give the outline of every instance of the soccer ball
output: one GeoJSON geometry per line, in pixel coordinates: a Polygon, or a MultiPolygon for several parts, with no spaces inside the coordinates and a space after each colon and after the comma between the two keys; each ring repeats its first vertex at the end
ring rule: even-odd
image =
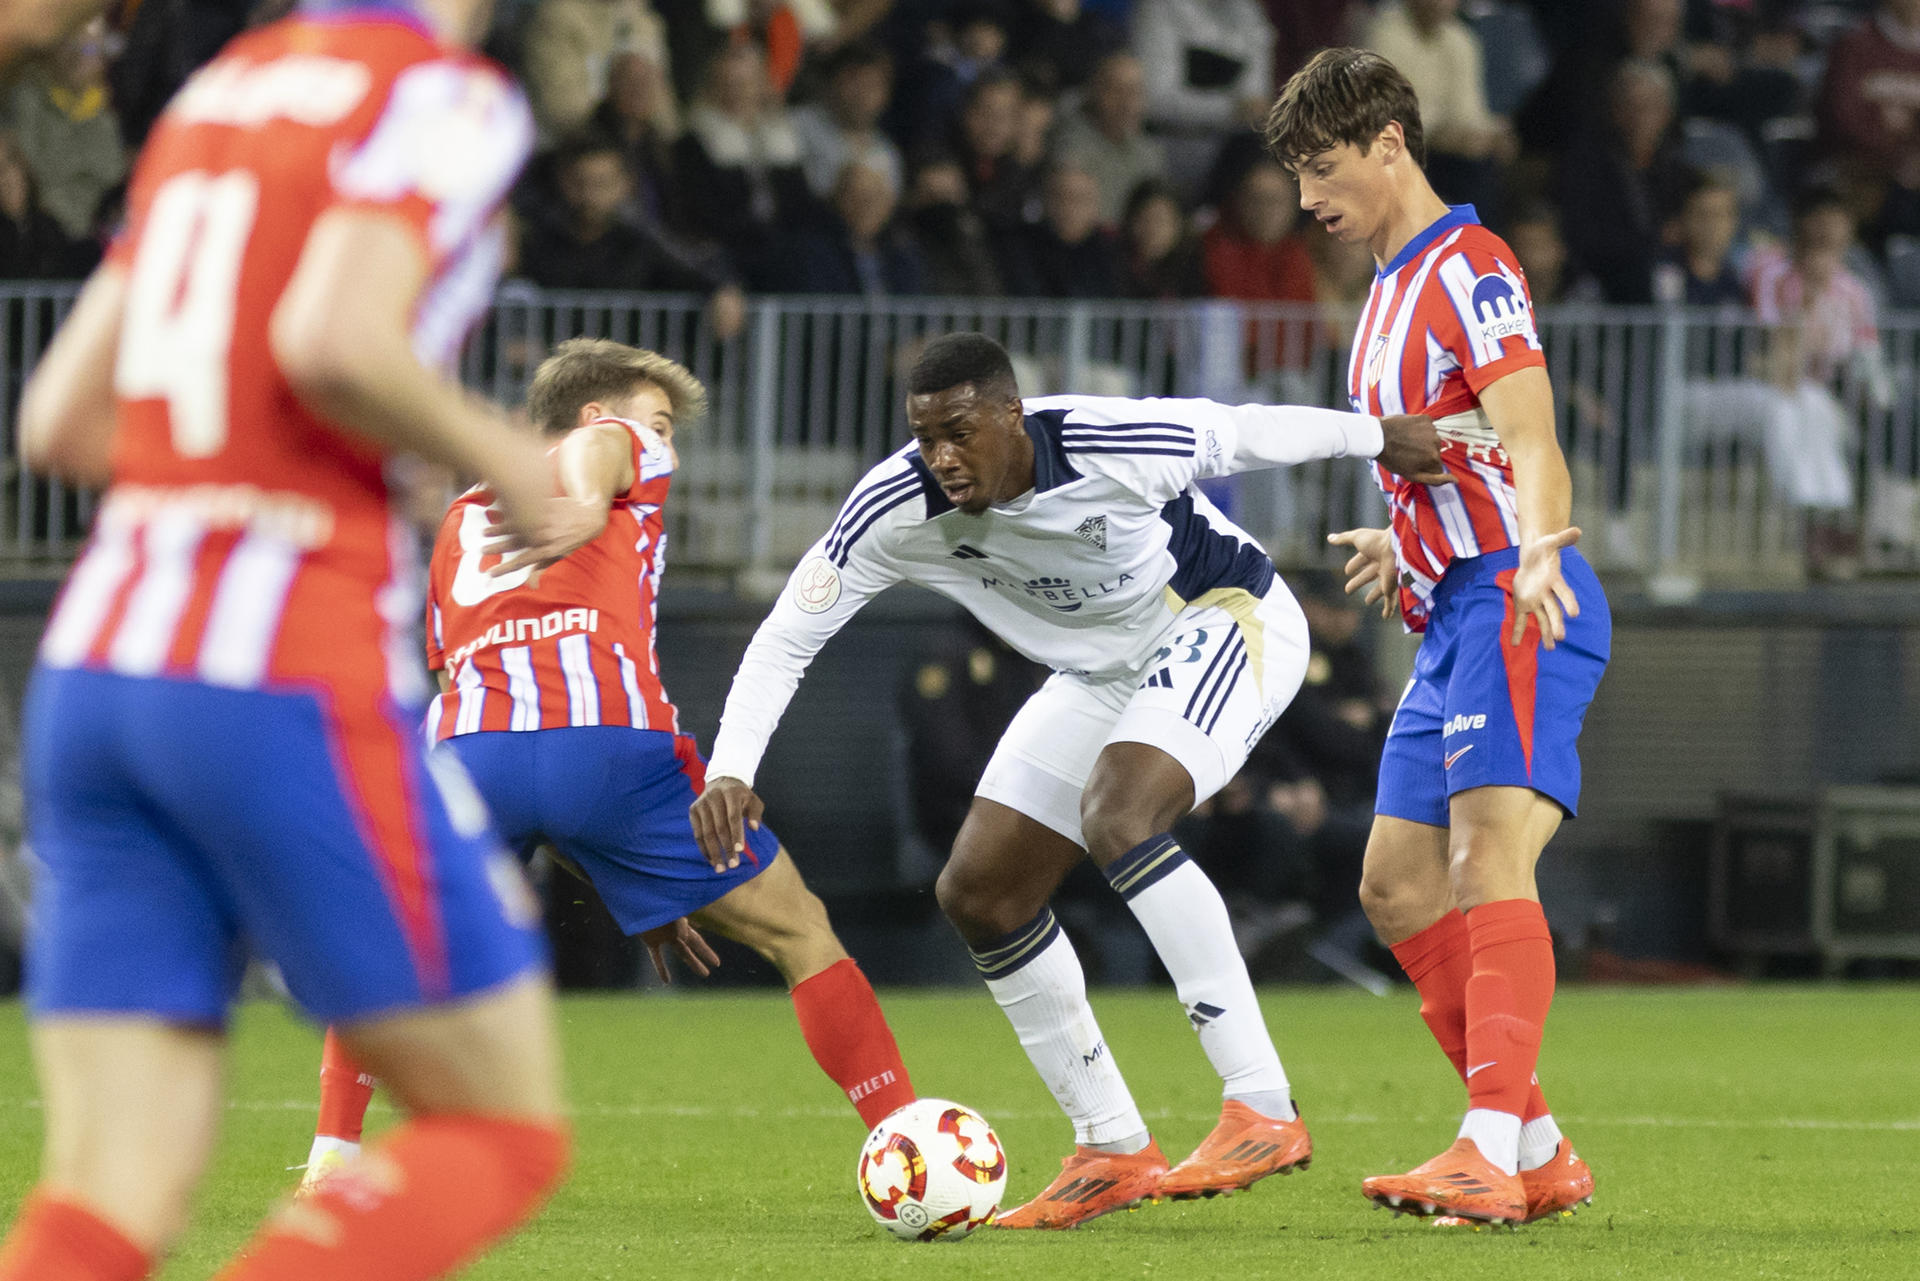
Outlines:
{"type": "Polygon", "coordinates": [[[861,1150],[855,1178],[862,1200],[878,1224],[902,1240],[960,1240],[988,1221],[999,1207],[1009,1169],[1002,1146],[988,1122],[972,1109],[944,1099],[920,1099],[891,1113],[872,1130],[861,1150]]]}

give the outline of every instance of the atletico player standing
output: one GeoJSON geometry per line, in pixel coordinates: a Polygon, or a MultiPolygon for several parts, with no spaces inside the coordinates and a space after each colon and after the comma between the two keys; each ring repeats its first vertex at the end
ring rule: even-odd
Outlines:
{"type": "Polygon", "coordinates": [[[1534,1073],[1555,978],[1552,945],[1533,875],[1540,852],[1579,799],[1577,735],[1610,653],[1610,617],[1599,582],[1574,545],[1568,472],[1555,434],[1553,398],[1525,281],[1508,246],[1480,225],[1471,206],[1447,207],[1427,182],[1418,101],[1405,76],[1377,54],[1348,48],[1323,50],[1287,83],[1267,122],[1268,144],[1299,179],[1301,205],[1341,242],[1367,244],[1379,266],[1354,342],[1348,389],[1354,410],[1378,414],[1424,412],[1435,418],[1455,485],[1435,486],[1375,471],[1391,507],[1390,528],[1354,530],[1331,538],[1352,548],[1349,588],[1398,606],[1410,630],[1424,632],[1414,672],[1388,734],[1360,893],[1366,913],[1422,995],[1421,1014],[1468,1087],[1469,1109],[1455,1144],[1408,1174],[1366,1179],[1364,1193],[1378,1204],[1458,1220],[1523,1223],[1591,1199],[1592,1176],[1556,1128],[1534,1073]]]}
{"type": "Polygon", "coordinates": [[[403,451],[488,481],[520,546],[553,556],[578,537],[577,512],[554,495],[538,443],[440,373],[492,292],[504,243],[497,211],[533,140],[527,104],[500,69],[468,52],[490,7],[485,0],[419,0],[418,5],[319,6],[241,37],[190,80],[159,121],[133,172],[126,228],[37,368],[21,405],[22,454],[30,467],[106,489],[94,532],[50,619],[26,706],[23,769],[31,843],[40,863],[27,988],[47,1132],[41,1176],[0,1251],[4,1281],[136,1281],[182,1230],[220,1115],[223,1031],[246,943],[277,964],[296,999],[391,1084],[410,1117],[337,1186],[270,1219],[221,1281],[442,1277],[529,1216],[558,1181],[567,1159],[552,1003],[532,896],[455,770],[427,767],[417,735],[425,685],[404,648],[418,611],[417,572],[393,465],[403,451]]]}
{"type": "MultiPolygon", "coordinates": [[[[595,534],[559,561],[535,571],[532,556],[501,555],[490,526],[491,493],[475,487],[453,503],[442,523],[430,564],[426,665],[440,674],[443,693],[429,708],[429,736],[463,764],[508,843],[523,848],[544,839],[595,886],[623,931],[644,938],[663,977],[662,949],[674,948],[701,974],[713,958],[686,918],[754,949],[774,964],[788,984],[801,1032],[820,1067],[841,1088],[869,1128],[914,1098],[909,1076],[870,984],[834,934],[823,906],[769,827],[752,830],[745,855],[709,864],[696,843],[688,809],[705,785],[705,765],[661,682],[654,641],[658,591],[667,553],[663,509],[678,461],[674,433],[702,417],[707,392],[688,369],[662,355],[603,339],[577,338],[561,343],[537,369],[529,391],[527,412],[553,445],[561,486],[595,534]]],[[[355,1151],[372,1085],[331,1036],[323,1059],[320,1120],[303,1187],[323,1186],[355,1151]]]]}

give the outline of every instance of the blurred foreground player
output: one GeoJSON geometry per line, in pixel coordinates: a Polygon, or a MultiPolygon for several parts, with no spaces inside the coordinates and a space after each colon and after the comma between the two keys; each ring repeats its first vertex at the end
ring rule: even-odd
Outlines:
{"type": "Polygon", "coordinates": [[[1468,1087],[1469,1109],[1455,1145],[1409,1174],[1366,1179],[1363,1190],[1378,1204],[1458,1220],[1529,1222],[1591,1198],[1592,1176],[1553,1123],[1534,1073],[1554,983],[1553,948],[1533,875],[1539,854],[1579,798],[1578,732],[1610,654],[1610,616],[1599,582],[1574,545],[1568,472],[1555,434],[1553,399],[1526,286],[1508,246],[1480,225],[1470,206],[1447,207],[1425,179],[1419,106],[1404,76],[1378,55],[1348,48],[1323,51],[1288,82],[1268,121],[1268,142],[1299,178],[1302,206],[1343,242],[1366,244],[1380,266],[1354,340],[1349,393],[1358,412],[1428,412],[1438,423],[1453,487],[1378,474],[1391,508],[1390,528],[1348,531],[1331,540],[1352,547],[1349,590],[1367,585],[1367,601],[1397,602],[1409,630],[1425,632],[1412,677],[1388,732],[1360,894],[1368,917],[1422,994],[1421,1014],[1468,1087]]]}
{"type": "Polygon", "coordinates": [[[4,1281],[128,1281],[146,1275],[180,1230],[215,1137],[226,1017],[246,945],[277,963],[296,999],[391,1084],[410,1117],[337,1188],[275,1214],[220,1277],[225,1281],[442,1277],[528,1217],[560,1179],[568,1154],[550,990],[532,895],[454,768],[427,768],[416,733],[426,691],[402,649],[417,611],[417,575],[390,471],[402,451],[489,480],[522,547],[550,545],[567,524],[539,443],[438,373],[489,296],[502,245],[496,213],[533,134],[525,103],[500,70],[466,52],[487,7],[476,0],[424,0],[420,7],[313,11],[240,38],[192,79],[161,119],[135,169],[126,233],[85,288],[23,397],[22,448],[28,466],[106,489],[93,535],[48,624],[26,710],[24,780],[39,876],[27,987],[47,1125],[43,1173],[0,1253],[4,1281]]]}
{"type": "Polygon", "coordinates": [[[1078,1149],[1042,1195],[996,1220],[1002,1228],[1066,1228],[1154,1196],[1212,1196],[1306,1164],[1312,1150],[1217,890],[1168,832],[1174,823],[1226,784],[1302,682],[1308,656],[1306,621],[1264,551],[1197,491],[1197,479],[1327,457],[1380,457],[1384,466],[1443,481],[1431,422],[1301,408],[1065,395],[1021,401],[1007,352],[977,333],[934,340],[911,370],[906,412],[914,439],[860,481],[827,535],[808,554],[751,642],[732,685],[694,825],[708,857],[739,860],[762,810],[750,782],[810,658],[877,592],[910,581],[949,596],[1022,654],[1055,670],[1002,735],[937,885],[938,898],[1034,1065],[1073,1123],[1078,1149]],[[1188,1019],[1224,1085],[1221,1122],[1197,1150],[1171,1172],[1129,1093],[1089,1007],[1081,964],[1048,905],[1064,876],[1089,856],[1128,903],[1172,977],[1188,1019]]]}
{"type": "MultiPolygon", "coordinates": [[[[869,1128],[915,1095],[874,991],[833,932],[824,908],[770,829],[750,833],[748,858],[736,868],[711,867],[694,840],[688,809],[704,784],[704,764],[661,685],[654,642],[657,590],[665,565],[664,503],[678,461],[673,436],[705,412],[706,390],[687,369],[664,356],[605,340],[581,338],[562,343],[534,374],[527,411],[555,445],[560,479],[571,505],[578,548],[544,569],[494,550],[487,490],[471,490],[451,505],[431,556],[427,659],[445,691],[429,710],[430,735],[462,762],[508,843],[525,849],[543,838],[592,882],[624,931],[645,939],[664,980],[663,948],[675,948],[697,973],[715,960],[685,917],[752,948],[774,964],[789,986],[803,1036],[822,1070],[840,1086],[869,1128]]],[[[356,1148],[372,1084],[332,1037],[323,1062],[320,1121],[305,1183],[323,1183],[356,1148]]]]}

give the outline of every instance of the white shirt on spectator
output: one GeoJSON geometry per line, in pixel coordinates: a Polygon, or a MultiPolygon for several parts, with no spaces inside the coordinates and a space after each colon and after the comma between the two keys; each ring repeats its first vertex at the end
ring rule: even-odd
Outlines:
{"type": "Polygon", "coordinates": [[[1478,37],[1456,16],[1430,36],[1421,33],[1401,3],[1384,6],[1367,27],[1364,45],[1385,57],[1405,75],[1418,97],[1423,128],[1430,143],[1466,132],[1483,132],[1494,124],[1486,100],[1482,50],[1478,37]]]}
{"type": "Polygon", "coordinates": [[[851,136],[839,126],[825,106],[809,104],[793,109],[788,117],[799,144],[802,164],[808,184],[815,195],[824,199],[831,195],[840,174],[848,164],[858,163],[887,177],[896,195],[901,191],[903,176],[902,159],[897,146],[877,129],[862,137],[851,136]]]}
{"type": "Polygon", "coordinates": [[[1272,59],[1274,32],[1260,0],[1149,0],[1134,8],[1132,46],[1146,73],[1147,119],[1155,124],[1187,128],[1226,128],[1240,122],[1239,105],[1246,99],[1270,99],[1275,91],[1272,59]]]}

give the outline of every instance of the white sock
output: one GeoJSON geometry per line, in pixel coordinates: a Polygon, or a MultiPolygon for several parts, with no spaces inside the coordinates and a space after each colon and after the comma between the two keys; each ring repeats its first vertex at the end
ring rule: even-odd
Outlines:
{"type": "Polygon", "coordinates": [[[1564,1136],[1550,1113],[1524,1123],[1520,1131],[1518,1147],[1518,1168],[1522,1171],[1537,1169],[1553,1158],[1564,1136]]]}
{"type": "Polygon", "coordinates": [[[1105,870],[1144,929],[1176,987],[1176,991],[1211,1063],[1222,1078],[1225,1097],[1246,1100],[1255,1110],[1285,1121],[1295,1117],[1289,1083],[1261,1013],[1246,966],[1235,944],[1228,912],[1219,892],[1170,836],[1161,835],[1132,849],[1105,870]]]}
{"type": "Polygon", "coordinates": [[[1118,1152],[1137,1152],[1148,1144],[1147,1129],[1087,1003],[1084,972],[1072,947],[1048,908],[1026,926],[972,953],[993,997],[1005,1012],[1029,1058],[1073,1124],[1076,1142],[1118,1152]]]}
{"type": "Polygon", "coordinates": [[[1475,1107],[1467,1112],[1458,1136],[1471,1139],[1484,1158],[1510,1175],[1517,1174],[1521,1123],[1518,1115],[1475,1107]]]}
{"type": "Polygon", "coordinates": [[[308,1161],[309,1167],[317,1164],[324,1155],[338,1153],[349,1159],[357,1156],[361,1148],[361,1143],[336,1137],[316,1135],[311,1146],[308,1161]]]}

